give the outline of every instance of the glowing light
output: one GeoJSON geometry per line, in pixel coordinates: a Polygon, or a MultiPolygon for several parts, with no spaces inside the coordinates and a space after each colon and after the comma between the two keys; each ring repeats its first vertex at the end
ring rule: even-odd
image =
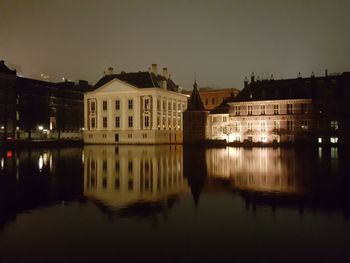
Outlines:
{"type": "Polygon", "coordinates": [[[1,126],[2,131],[4,128],[4,126],[1,126]]]}
{"type": "Polygon", "coordinates": [[[40,171],[42,171],[43,165],[43,157],[41,154],[38,161],[38,167],[40,171]]]}
{"type": "Polygon", "coordinates": [[[322,143],[322,138],[320,136],[318,139],[318,143],[322,143]]]}
{"type": "Polygon", "coordinates": [[[6,155],[7,157],[8,158],[12,158],[13,155],[12,151],[7,151],[6,155]]]}
{"type": "Polygon", "coordinates": [[[42,131],[44,129],[42,125],[39,125],[38,128],[38,130],[42,131]]]}
{"type": "Polygon", "coordinates": [[[330,140],[331,143],[334,144],[338,143],[338,137],[331,137],[330,140]]]}
{"type": "Polygon", "coordinates": [[[2,170],[3,168],[4,170],[4,158],[1,158],[0,166],[2,170]]]}

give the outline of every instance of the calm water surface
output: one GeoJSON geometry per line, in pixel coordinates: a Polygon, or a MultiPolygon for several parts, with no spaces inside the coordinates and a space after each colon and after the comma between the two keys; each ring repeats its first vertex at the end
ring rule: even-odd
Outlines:
{"type": "Polygon", "coordinates": [[[59,149],[43,149],[1,152],[0,159],[0,262],[141,262],[187,262],[191,261],[214,262],[333,262],[350,262],[350,191],[349,154],[334,148],[303,149],[257,148],[190,149],[178,146],[87,146],[83,148],[59,149]]]}

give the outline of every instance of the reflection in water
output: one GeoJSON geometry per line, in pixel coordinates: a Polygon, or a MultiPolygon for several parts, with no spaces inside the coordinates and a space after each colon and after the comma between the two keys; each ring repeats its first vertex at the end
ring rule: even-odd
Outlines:
{"type": "Polygon", "coordinates": [[[165,145],[161,146],[88,146],[71,149],[44,149],[3,152],[0,156],[0,242],[2,251],[0,261],[11,262],[63,262],[72,257],[78,262],[98,262],[117,257],[120,261],[134,262],[149,259],[165,262],[176,262],[201,258],[213,262],[218,260],[218,256],[234,256],[237,262],[256,262],[262,258],[269,258],[269,262],[295,262],[309,256],[319,262],[326,257],[328,262],[349,262],[348,248],[350,232],[350,204],[349,155],[336,148],[326,148],[318,149],[276,148],[235,148],[207,149],[165,145]]]}
{"type": "Polygon", "coordinates": [[[156,211],[162,207],[162,203],[167,203],[178,198],[180,194],[188,191],[187,184],[183,177],[182,146],[155,146],[88,146],[84,147],[84,195],[101,203],[112,210],[123,208],[120,212],[141,215],[149,210],[156,211]]]}

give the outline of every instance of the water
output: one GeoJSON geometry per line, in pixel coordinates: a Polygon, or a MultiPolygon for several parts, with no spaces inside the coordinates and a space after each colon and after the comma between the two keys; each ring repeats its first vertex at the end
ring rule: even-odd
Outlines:
{"type": "Polygon", "coordinates": [[[195,149],[164,145],[160,146],[87,146],[83,148],[10,151],[2,152],[0,158],[0,262],[104,262],[108,260],[126,262],[175,262],[186,261],[219,262],[224,260],[242,262],[350,262],[350,193],[349,154],[334,148],[303,149],[255,148],[195,149]]]}

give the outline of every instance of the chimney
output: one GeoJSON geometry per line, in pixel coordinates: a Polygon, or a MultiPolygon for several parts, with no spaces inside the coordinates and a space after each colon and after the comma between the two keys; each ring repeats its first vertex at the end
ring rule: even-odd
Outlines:
{"type": "Polygon", "coordinates": [[[328,75],[328,69],[325,69],[325,77],[329,76],[328,75]]]}
{"type": "Polygon", "coordinates": [[[169,77],[168,68],[164,67],[163,70],[163,75],[167,80],[169,77]]]}
{"type": "Polygon", "coordinates": [[[247,87],[248,85],[248,79],[246,76],[244,79],[244,87],[247,87]]]}
{"type": "Polygon", "coordinates": [[[114,70],[113,67],[108,67],[107,71],[105,71],[105,75],[112,75],[114,70]]]}
{"type": "Polygon", "coordinates": [[[4,60],[0,60],[0,64],[3,64],[4,66],[4,60]]]}
{"type": "Polygon", "coordinates": [[[311,76],[311,78],[314,78],[315,76],[314,71],[312,71],[311,76]]]}
{"type": "Polygon", "coordinates": [[[152,64],[151,67],[151,72],[157,76],[157,64],[152,64]]]}
{"type": "Polygon", "coordinates": [[[255,77],[253,72],[252,71],[251,78],[251,82],[252,84],[255,80],[255,77]]]}

